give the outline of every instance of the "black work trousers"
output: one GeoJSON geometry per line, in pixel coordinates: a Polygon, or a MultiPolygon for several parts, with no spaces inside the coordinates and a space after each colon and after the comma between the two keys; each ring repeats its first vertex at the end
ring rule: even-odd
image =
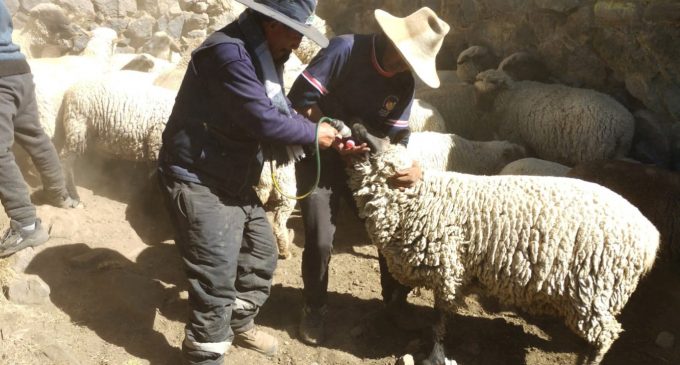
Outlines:
{"type": "Polygon", "coordinates": [[[254,318],[269,296],[273,274],[277,263],[277,249],[272,229],[266,217],[266,213],[254,192],[246,197],[232,197],[206,186],[176,179],[158,172],[159,178],[166,204],[176,231],[176,244],[180,251],[189,285],[190,316],[185,331],[185,339],[182,347],[183,359],[185,364],[222,365],[224,354],[229,348],[235,333],[242,333],[254,327],[254,318]]]}
{"type": "MultiPolygon", "coordinates": [[[[310,195],[299,202],[301,210],[305,234],[305,240],[302,261],[303,290],[306,305],[314,308],[318,308],[326,304],[327,300],[329,266],[333,247],[333,243],[340,200],[344,199],[356,214],[357,209],[351,192],[347,184],[347,177],[344,164],[336,150],[320,150],[321,172],[318,185],[310,195]]],[[[381,283],[383,300],[387,302],[394,299],[405,299],[410,289],[396,281],[388,271],[383,257],[379,253],[381,283]]],[[[296,178],[298,186],[298,194],[302,194],[310,189],[315,181],[317,168],[315,158],[311,156],[296,164],[296,178]]]]}

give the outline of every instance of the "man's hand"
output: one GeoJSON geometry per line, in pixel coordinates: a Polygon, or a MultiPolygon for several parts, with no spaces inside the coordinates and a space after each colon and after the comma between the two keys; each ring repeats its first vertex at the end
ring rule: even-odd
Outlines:
{"type": "Polygon", "coordinates": [[[389,182],[392,187],[397,188],[402,191],[407,188],[414,186],[417,182],[421,180],[422,176],[422,171],[418,162],[413,160],[413,166],[404,170],[398,171],[391,177],[389,182]]]}
{"type": "Polygon", "coordinates": [[[338,131],[327,123],[321,123],[318,127],[318,140],[319,148],[325,149],[333,145],[339,133],[338,131]]]}
{"type": "Polygon", "coordinates": [[[333,144],[333,148],[336,149],[343,160],[348,161],[352,156],[361,155],[370,151],[370,149],[366,143],[357,146],[355,145],[349,145],[344,141],[340,138],[336,138],[335,142],[333,144]]]}

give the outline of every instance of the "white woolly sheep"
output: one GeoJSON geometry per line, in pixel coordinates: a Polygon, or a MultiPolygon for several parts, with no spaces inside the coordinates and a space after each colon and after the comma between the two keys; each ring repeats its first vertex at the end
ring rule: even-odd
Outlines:
{"type": "Polygon", "coordinates": [[[621,195],[640,210],[657,228],[660,232],[664,250],[671,255],[663,255],[680,261],[680,202],[680,174],[649,165],[617,160],[595,161],[579,165],[570,170],[566,176],[593,182],[603,186],[621,195]]]}
{"type": "Polygon", "coordinates": [[[445,133],[446,131],[446,127],[444,119],[434,106],[420,99],[414,99],[411,108],[410,116],[408,121],[409,129],[413,132],[422,132],[427,131],[445,133]]]}
{"type": "MultiPolygon", "coordinates": [[[[279,258],[285,259],[291,257],[291,253],[289,247],[293,240],[294,236],[294,231],[287,228],[287,222],[295,208],[296,201],[285,196],[274,187],[272,176],[271,161],[265,160],[262,172],[258,184],[254,189],[260,199],[265,207],[265,209],[273,214],[271,222],[276,240],[279,254],[279,258]]],[[[292,161],[288,163],[274,166],[276,180],[278,185],[282,192],[289,196],[295,196],[297,192],[296,188],[295,165],[292,161]]]]}
{"type": "Polygon", "coordinates": [[[65,12],[61,7],[55,4],[47,3],[42,3],[34,6],[29,13],[29,19],[25,23],[24,27],[16,31],[13,37],[15,42],[20,46],[22,52],[29,58],[54,57],[58,57],[66,53],[72,46],[71,40],[76,34],[76,26],[72,24],[65,12]]]}
{"type": "Polygon", "coordinates": [[[437,89],[423,88],[416,90],[415,98],[426,102],[435,107],[437,111],[441,114],[444,120],[447,132],[456,134],[467,139],[481,141],[494,139],[493,134],[492,126],[481,122],[483,114],[476,108],[475,89],[473,85],[460,82],[452,82],[447,84],[443,84],[437,89]]]}
{"type": "Polygon", "coordinates": [[[484,142],[467,140],[454,134],[445,134],[433,132],[417,132],[410,135],[407,150],[413,159],[419,162],[422,168],[438,171],[453,171],[471,174],[484,175],[494,175],[510,162],[525,157],[526,153],[524,147],[507,141],[492,141],[484,142]]]}
{"type": "Polygon", "coordinates": [[[81,81],[75,84],[65,92],[60,117],[60,123],[64,131],[64,143],[60,152],[64,166],[68,189],[71,197],[78,198],[73,173],[73,164],[76,157],[83,154],[87,148],[93,148],[107,156],[117,159],[144,162],[156,161],[160,147],[161,133],[173,107],[176,93],[171,91],[148,84],[140,85],[134,81],[147,73],[132,71],[120,71],[101,78],[81,81]]]}
{"type": "MultiPolygon", "coordinates": [[[[569,328],[592,345],[594,351],[586,356],[584,363],[598,365],[623,328],[616,318],[635,289],[641,277],[650,270],[654,262],[659,243],[659,232],[637,209],[620,196],[596,184],[565,178],[521,176],[478,176],[449,172],[426,172],[421,182],[403,191],[391,188],[388,182],[395,172],[411,165],[412,161],[403,147],[369,135],[363,126],[357,125],[353,128],[358,142],[368,142],[372,152],[368,158],[355,160],[348,170],[349,184],[370,238],[384,256],[391,274],[405,285],[430,288],[434,291],[436,307],[449,313],[455,310],[456,302],[466,287],[477,281],[505,304],[514,305],[532,314],[550,314],[563,318],[569,328]]],[[[435,328],[435,347],[428,361],[438,365],[445,363],[442,341],[445,329],[443,319],[435,328]]]]}
{"type": "Polygon", "coordinates": [[[92,36],[82,56],[65,56],[53,58],[28,59],[34,79],[36,98],[41,125],[49,137],[53,137],[55,132],[55,123],[58,112],[61,105],[64,93],[69,87],[80,80],[97,77],[109,71],[109,64],[113,49],[114,43],[117,38],[116,32],[109,28],[98,28],[92,31],[92,36]]]}
{"type": "Polygon", "coordinates": [[[501,71],[495,70],[487,70],[478,75],[475,84],[478,94],[479,107],[486,112],[487,124],[495,125],[498,137],[522,144],[530,149],[539,158],[570,166],[589,161],[601,159],[611,159],[625,156],[630,149],[635,123],[632,114],[623,106],[611,97],[593,90],[574,88],[556,84],[547,84],[530,81],[514,81],[501,71]]]}
{"type": "Polygon", "coordinates": [[[502,175],[519,175],[542,176],[548,176],[563,177],[569,172],[570,167],[555,162],[534,158],[522,158],[524,159],[519,159],[508,164],[497,174],[502,175]]]}
{"type": "Polygon", "coordinates": [[[488,48],[481,46],[471,46],[460,53],[457,62],[456,73],[460,81],[467,83],[473,83],[477,74],[488,69],[495,68],[498,64],[498,58],[488,48]]]}

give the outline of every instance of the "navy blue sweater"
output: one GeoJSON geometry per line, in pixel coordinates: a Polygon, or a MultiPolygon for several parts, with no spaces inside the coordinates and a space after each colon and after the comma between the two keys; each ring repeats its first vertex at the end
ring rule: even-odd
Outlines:
{"type": "Polygon", "coordinates": [[[12,42],[12,36],[13,28],[11,15],[8,10],[4,2],[5,1],[0,1],[0,77],[12,75],[22,74],[30,72],[30,69],[25,57],[20,51],[18,46],[12,42]]]}

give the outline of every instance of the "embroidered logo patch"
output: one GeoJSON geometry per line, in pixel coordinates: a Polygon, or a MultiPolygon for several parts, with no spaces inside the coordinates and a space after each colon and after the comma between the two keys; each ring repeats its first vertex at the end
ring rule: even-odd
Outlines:
{"type": "Polygon", "coordinates": [[[396,106],[399,100],[400,99],[396,96],[392,95],[386,97],[383,103],[382,107],[379,111],[379,115],[382,117],[386,117],[396,106]]]}

